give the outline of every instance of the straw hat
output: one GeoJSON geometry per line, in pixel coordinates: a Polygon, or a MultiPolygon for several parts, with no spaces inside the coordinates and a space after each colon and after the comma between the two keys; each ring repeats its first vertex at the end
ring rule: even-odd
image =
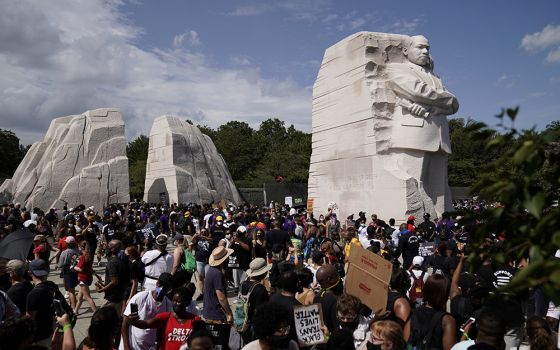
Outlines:
{"type": "Polygon", "coordinates": [[[209,265],[214,267],[218,266],[224,262],[234,251],[233,249],[226,248],[222,246],[219,246],[214,249],[209,259],[209,265]]]}
{"type": "Polygon", "coordinates": [[[254,258],[256,259],[252,260],[249,266],[250,268],[246,272],[249,278],[250,277],[259,276],[264,274],[268,272],[272,267],[272,265],[268,265],[265,259],[261,258],[254,258]]]}

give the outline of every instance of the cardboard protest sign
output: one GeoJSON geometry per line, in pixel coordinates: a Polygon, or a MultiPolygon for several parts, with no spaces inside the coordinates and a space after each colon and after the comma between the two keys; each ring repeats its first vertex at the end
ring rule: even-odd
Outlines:
{"type": "Polygon", "coordinates": [[[307,206],[306,208],[307,212],[313,213],[311,212],[313,212],[314,200],[313,198],[308,198],[307,202],[307,206]]]}
{"type": "Polygon", "coordinates": [[[316,344],[321,344],[326,342],[323,332],[321,330],[321,326],[323,325],[322,310],[321,304],[314,304],[310,305],[294,306],[294,315],[296,332],[299,344],[302,346],[308,346],[316,344]]]}
{"type": "Polygon", "coordinates": [[[419,248],[419,256],[425,257],[433,255],[435,251],[436,246],[435,242],[426,242],[424,243],[420,243],[419,248]]]}
{"type": "Polygon", "coordinates": [[[376,254],[358,246],[352,246],[349,257],[349,262],[347,274],[345,281],[345,292],[358,298],[366,305],[374,311],[378,311],[382,312],[386,309],[389,282],[391,277],[392,269],[392,264],[376,254]]]}
{"type": "Polygon", "coordinates": [[[229,345],[231,326],[227,324],[211,324],[207,323],[205,327],[212,335],[214,338],[215,345],[215,349],[222,350],[228,350],[230,349],[229,345]]]}

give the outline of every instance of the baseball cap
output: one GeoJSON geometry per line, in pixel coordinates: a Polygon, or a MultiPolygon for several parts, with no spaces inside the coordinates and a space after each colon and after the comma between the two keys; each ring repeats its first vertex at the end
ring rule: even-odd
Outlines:
{"type": "Polygon", "coordinates": [[[424,262],[424,258],[420,256],[415,256],[413,259],[413,266],[420,267],[422,266],[424,262]]]}
{"type": "Polygon", "coordinates": [[[216,221],[223,221],[223,217],[221,216],[217,216],[216,219],[216,221]]]}
{"type": "Polygon", "coordinates": [[[160,246],[166,246],[168,242],[168,238],[167,235],[163,234],[161,234],[156,237],[156,244],[160,246]]]}
{"type": "Polygon", "coordinates": [[[65,238],[65,242],[68,244],[71,243],[75,243],[76,241],[76,239],[72,236],[68,236],[65,238]]]}
{"type": "Polygon", "coordinates": [[[416,219],[415,216],[411,215],[412,216],[409,216],[407,220],[410,221],[414,221],[416,219]]]}
{"type": "Polygon", "coordinates": [[[29,265],[29,271],[34,275],[38,277],[40,277],[48,275],[50,270],[48,263],[45,260],[41,259],[36,259],[32,261],[31,261],[29,265]]]}

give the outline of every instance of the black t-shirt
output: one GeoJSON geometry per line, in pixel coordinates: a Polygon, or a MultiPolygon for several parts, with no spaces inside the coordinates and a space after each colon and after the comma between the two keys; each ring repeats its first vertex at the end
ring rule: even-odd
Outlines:
{"type": "Polygon", "coordinates": [[[508,284],[513,276],[513,275],[519,270],[511,266],[505,265],[498,265],[494,266],[490,265],[484,265],[475,273],[484,280],[485,284],[489,287],[490,290],[494,290],[499,287],[508,284]]]}
{"type": "Polygon", "coordinates": [[[303,305],[293,296],[286,296],[278,293],[270,296],[270,301],[278,303],[282,305],[289,310],[290,320],[290,335],[293,340],[297,341],[297,335],[295,331],[294,306],[303,305]]]}
{"type": "Polygon", "coordinates": [[[252,323],[256,308],[260,305],[269,301],[269,295],[267,290],[262,284],[251,280],[247,280],[242,283],[241,288],[241,294],[246,295],[254,284],[255,286],[249,296],[248,314],[248,319],[249,323],[252,323]]]}
{"type": "Polygon", "coordinates": [[[322,310],[325,324],[330,332],[332,332],[339,328],[339,322],[337,316],[337,297],[334,293],[330,292],[326,292],[323,296],[316,295],[313,302],[316,303],[320,303],[322,306],[322,310]]]}
{"type": "Polygon", "coordinates": [[[211,242],[199,236],[195,236],[194,238],[194,242],[195,256],[196,261],[207,263],[210,255],[210,250],[211,242]]]}
{"type": "Polygon", "coordinates": [[[212,249],[216,248],[219,244],[220,241],[225,238],[225,229],[222,227],[214,227],[211,231],[211,236],[212,240],[211,249],[212,249]]]}
{"type": "Polygon", "coordinates": [[[286,250],[290,242],[290,236],[288,232],[280,229],[271,229],[266,233],[267,249],[268,251],[273,250],[275,246],[282,247],[283,250],[286,250]]]}
{"type": "Polygon", "coordinates": [[[127,270],[124,263],[120,258],[116,257],[111,257],[108,262],[105,271],[105,283],[108,284],[112,277],[117,277],[117,285],[110,289],[105,292],[105,299],[111,302],[117,303],[123,301],[124,293],[128,284],[126,280],[128,275],[127,270]]]}
{"type": "Polygon", "coordinates": [[[145,268],[144,263],[140,260],[142,259],[136,259],[134,262],[130,263],[130,276],[131,280],[133,279],[137,279],[139,283],[143,283],[143,282],[145,278],[145,268]]]}
{"type": "Polygon", "coordinates": [[[266,259],[267,258],[267,254],[266,250],[262,244],[260,244],[256,243],[254,246],[255,258],[262,258],[266,259]]]}
{"type": "MultiPolygon", "coordinates": [[[[248,245],[249,250],[243,249],[240,244],[234,243],[229,247],[234,250],[234,254],[237,261],[238,266],[233,268],[238,268],[243,270],[247,270],[252,259],[252,239],[246,237],[242,242],[248,245]]],[[[231,265],[227,267],[232,267],[231,265]]],[[[231,263],[231,258],[230,261],[231,263]]]]}
{"type": "Polygon", "coordinates": [[[109,242],[113,239],[115,239],[115,234],[118,232],[112,224],[109,224],[103,227],[103,232],[102,232],[104,236],[106,241],[109,242]]]}
{"type": "Polygon", "coordinates": [[[48,284],[51,284],[58,288],[53,282],[48,281],[39,284],[32,289],[27,296],[26,305],[26,311],[30,313],[32,312],[36,312],[34,321],[35,325],[35,331],[33,337],[34,342],[39,341],[51,336],[53,332],[53,319],[54,313],[53,298],[53,294],[48,284]]]}
{"type": "Polygon", "coordinates": [[[10,289],[7,292],[7,294],[17,307],[22,315],[26,313],[26,307],[27,297],[29,293],[33,288],[32,282],[25,280],[23,282],[12,285],[10,289]]]}
{"type": "Polygon", "coordinates": [[[216,292],[217,290],[221,290],[225,295],[226,291],[226,284],[224,275],[218,268],[210,266],[207,271],[205,276],[203,292],[204,296],[204,300],[203,317],[212,320],[225,320],[226,318],[225,314],[219,301],[216,292]]]}

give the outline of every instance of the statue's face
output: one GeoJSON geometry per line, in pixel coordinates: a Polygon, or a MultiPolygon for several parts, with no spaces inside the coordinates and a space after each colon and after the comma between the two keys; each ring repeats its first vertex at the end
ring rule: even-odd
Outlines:
{"type": "Polygon", "coordinates": [[[429,44],[426,38],[422,37],[414,37],[411,45],[405,52],[410,62],[421,66],[425,66],[429,60],[429,44]]]}

